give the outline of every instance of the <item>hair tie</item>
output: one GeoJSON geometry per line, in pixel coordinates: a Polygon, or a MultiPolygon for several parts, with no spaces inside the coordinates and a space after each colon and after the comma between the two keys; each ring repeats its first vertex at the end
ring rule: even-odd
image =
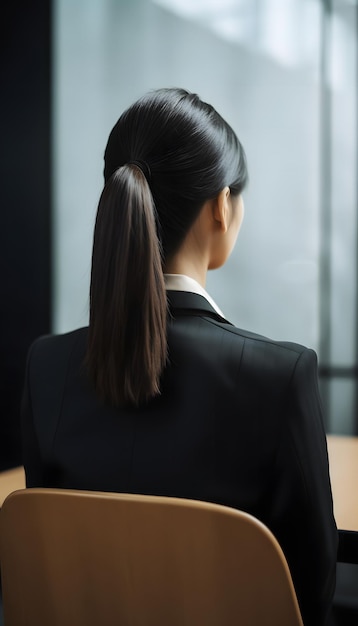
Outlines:
{"type": "Polygon", "coordinates": [[[128,165],[134,165],[138,167],[142,172],[146,179],[148,183],[151,181],[151,171],[149,166],[147,162],[140,160],[133,160],[128,162],[128,165]]]}

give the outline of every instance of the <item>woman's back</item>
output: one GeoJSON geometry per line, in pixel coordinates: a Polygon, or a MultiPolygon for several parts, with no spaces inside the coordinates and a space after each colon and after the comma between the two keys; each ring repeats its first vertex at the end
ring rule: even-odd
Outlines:
{"type": "MultiPolygon", "coordinates": [[[[257,515],[266,486],[262,478],[274,462],[285,420],[290,418],[285,413],[284,399],[297,362],[306,349],[296,344],[280,344],[236,328],[219,316],[202,296],[192,293],[169,291],[168,295],[171,317],[168,327],[168,364],[162,375],[161,394],[139,408],[117,408],[106,405],[97,397],[88,380],[83,365],[89,329],[83,328],[66,335],[45,337],[35,342],[29,357],[29,379],[32,394],[27,399],[25,427],[33,423],[41,454],[38,461],[45,472],[42,480],[63,487],[152,493],[212,500],[241,508],[249,507],[257,515]],[[248,490],[248,501],[242,501],[249,481],[255,481],[261,493],[248,490]],[[228,488],[232,482],[233,491],[230,496],[228,488]]],[[[37,479],[30,474],[34,466],[30,461],[27,476],[28,484],[35,484],[37,479]]]]}

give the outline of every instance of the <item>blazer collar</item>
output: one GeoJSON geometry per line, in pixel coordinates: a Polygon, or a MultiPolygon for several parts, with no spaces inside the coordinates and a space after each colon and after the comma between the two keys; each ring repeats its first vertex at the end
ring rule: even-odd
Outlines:
{"type": "Polygon", "coordinates": [[[192,292],[168,290],[167,293],[167,298],[170,312],[173,317],[189,315],[210,317],[220,322],[232,324],[227,319],[218,314],[212,306],[204,296],[192,292]]]}

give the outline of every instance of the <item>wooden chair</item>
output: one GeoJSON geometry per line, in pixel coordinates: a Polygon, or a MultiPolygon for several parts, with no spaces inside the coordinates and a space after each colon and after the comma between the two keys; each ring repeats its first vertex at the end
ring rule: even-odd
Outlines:
{"type": "Polygon", "coordinates": [[[48,489],[29,489],[15,492],[6,499],[0,513],[1,531],[1,561],[5,626],[303,626],[289,570],[280,546],[267,528],[250,515],[227,507],[196,501],[175,498],[81,491],[48,489]]]}

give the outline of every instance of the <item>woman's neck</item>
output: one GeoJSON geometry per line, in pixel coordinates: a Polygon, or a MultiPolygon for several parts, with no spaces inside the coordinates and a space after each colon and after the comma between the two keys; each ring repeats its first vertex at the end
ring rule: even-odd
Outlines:
{"type": "Polygon", "coordinates": [[[206,284],[207,268],[204,263],[200,262],[200,260],[190,258],[185,255],[177,254],[165,263],[164,272],[170,274],[182,274],[194,279],[204,288],[206,284]]]}

